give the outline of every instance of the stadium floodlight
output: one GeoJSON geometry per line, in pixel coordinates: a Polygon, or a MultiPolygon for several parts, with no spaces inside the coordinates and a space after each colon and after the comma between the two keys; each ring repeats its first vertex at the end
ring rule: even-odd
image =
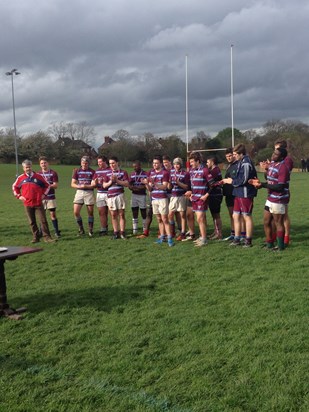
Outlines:
{"type": "Polygon", "coordinates": [[[22,74],[15,68],[5,73],[7,76],[11,76],[12,96],[13,117],[14,129],[14,140],[15,150],[16,170],[16,177],[17,177],[19,173],[18,168],[18,158],[17,141],[16,122],[15,111],[15,107],[14,88],[14,75],[17,75],[22,74]]]}

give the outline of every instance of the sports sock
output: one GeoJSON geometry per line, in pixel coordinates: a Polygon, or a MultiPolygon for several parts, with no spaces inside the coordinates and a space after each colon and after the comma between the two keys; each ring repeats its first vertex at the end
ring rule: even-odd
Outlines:
{"type": "Polygon", "coordinates": [[[278,248],[281,250],[283,250],[285,245],[284,240],[284,236],[282,231],[278,231],[277,234],[277,240],[278,248]]]}
{"type": "Polygon", "coordinates": [[[83,222],[81,217],[79,218],[77,218],[76,221],[80,229],[83,230],[83,222]]]}
{"type": "Polygon", "coordinates": [[[132,220],[132,224],[133,232],[137,231],[138,229],[138,219],[133,218],[132,220]]]}
{"type": "Polygon", "coordinates": [[[52,220],[52,222],[56,235],[59,231],[58,224],[58,219],[54,219],[56,220],[52,220]]]}
{"type": "Polygon", "coordinates": [[[88,219],[88,224],[89,232],[92,232],[93,230],[94,221],[94,217],[93,216],[89,216],[88,219]]]}

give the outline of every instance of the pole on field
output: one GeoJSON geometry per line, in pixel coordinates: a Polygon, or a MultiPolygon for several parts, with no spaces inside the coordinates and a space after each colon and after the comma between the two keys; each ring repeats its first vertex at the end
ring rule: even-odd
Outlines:
{"type": "Polygon", "coordinates": [[[17,75],[22,74],[16,69],[12,69],[11,71],[5,73],[7,76],[11,76],[12,99],[13,116],[14,134],[14,136],[15,154],[16,170],[16,177],[17,177],[19,173],[18,166],[18,157],[17,138],[16,122],[15,111],[15,107],[14,88],[14,75],[17,75]]]}
{"type": "Polygon", "coordinates": [[[189,144],[188,117],[188,57],[186,54],[185,59],[185,87],[186,95],[185,99],[186,103],[185,102],[186,109],[185,107],[186,115],[186,149],[187,153],[186,166],[189,171],[189,161],[188,157],[189,153],[189,144]]]}
{"type": "Polygon", "coordinates": [[[235,144],[234,137],[234,111],[233,92],[233,45],[232,43],[230,50],[230,56],[231,62],[230,66],[231,70],[231,119],[232,137],[232,146],[233,148],[235,144]]]}

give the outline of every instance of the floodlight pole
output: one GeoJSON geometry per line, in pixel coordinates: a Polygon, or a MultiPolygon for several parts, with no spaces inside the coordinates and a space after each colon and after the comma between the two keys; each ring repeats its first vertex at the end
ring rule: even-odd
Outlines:
{"type": "Polygon", "coordinates": [[[233,148],[235,144],[234,137],[234,111],[233,92],[233,44],[232,44],[230,49],[231,69],[231,118],[232,136],[232,146],[233,148]]]}
{"type": "Polygon", "coordinates": [[[18,165],[18,159],[17,140],[16,121],[15,112],[15,108],[14,89],[14,75],[17,75],[22,74],[16,69],[12,69],[11,71],[4,73],[8,76],[11,76],[12,97],[13,116],[14,130],[14,139],[15,151],[16,171],[16,178],[19,174],[18,165]]]}

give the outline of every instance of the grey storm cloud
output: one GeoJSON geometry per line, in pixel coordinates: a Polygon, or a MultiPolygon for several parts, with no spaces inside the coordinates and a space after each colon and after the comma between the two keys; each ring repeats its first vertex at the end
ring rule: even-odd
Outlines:
{"type": "Polygon", "coordinates": [[[293,119],[307,122],[309,102],[307,79],[308,56],[306,46],[309,6],[307,1],[263,0],[211,0],[206,2],[202,0],[167,1],[115,0],[111,2],[94,1],[26,0],[7,2],[0,0],[1,39],[1,70],[0,127],[12,127],[12,107],[10,83],[4,73],[16,67],[23,74],[14,78],[17,126],[20,135],[47,129],[52,122],[86,121],[94,127],[99,137],[123,128],[135,135],[151,132],[158,134],[178,133],[183,137],[185,128],[185,56],[188,55],[189,127],[191,135],[200,130],[213,134],[230,125],[230,47],[233,43],[234,101],[234,125],[240,129],[257,128],[270,119],[293,119]]]}

